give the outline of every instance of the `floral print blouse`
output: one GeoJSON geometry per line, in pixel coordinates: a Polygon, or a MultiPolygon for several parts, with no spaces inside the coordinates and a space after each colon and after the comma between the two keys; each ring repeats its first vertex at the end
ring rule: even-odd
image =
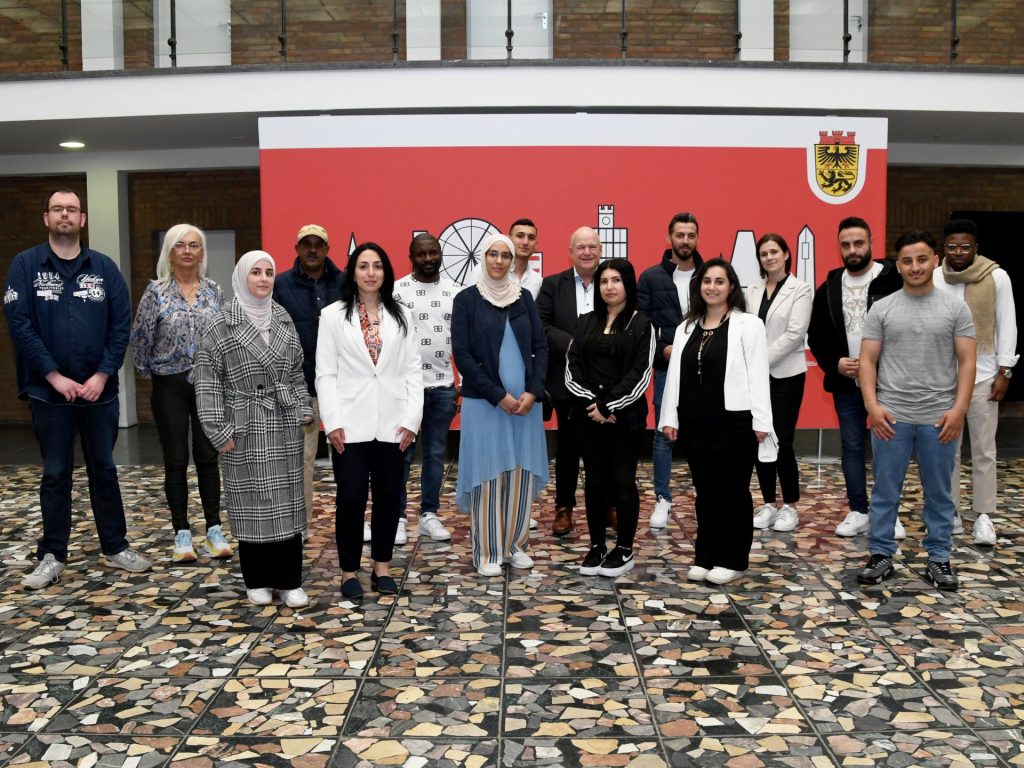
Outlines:
{"type": "Polygon", "coordinates": [[[153,281],[148,285],[140,302],[131,333],[131,343],[135,367],[142,376],[167,375],[188,372],[188,380],[192,382],[192,369],[201,339],[208,325],[224,303],[224,294],[220,286],[212,280],[204,278],[193,303],[189,305],[174,279],[167,282],[153,281]]]}
{"type": "MultiPolygon", "coordinates": [[[[364,303],[361,299],[357,299],[357,309],[361,328],[364,340],[372,362],[376,367],[382,346],[382,339],[380,333],[380,321],[379,317],[375,320],[370,318],[364,303]]],[[[383,313],[383,307],[379,307],[378,312],[383,313]]]]}

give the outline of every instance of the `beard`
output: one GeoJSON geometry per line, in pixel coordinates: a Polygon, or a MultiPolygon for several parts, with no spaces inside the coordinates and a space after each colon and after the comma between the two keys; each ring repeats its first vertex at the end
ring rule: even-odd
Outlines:
{"type": "Polygon", "coordinates": [[[872,254],[870,246],[863,256],[855,254],[850,254],[842,258],[846,269],[852,272],[859,272],[872,263],[872,254]]]}

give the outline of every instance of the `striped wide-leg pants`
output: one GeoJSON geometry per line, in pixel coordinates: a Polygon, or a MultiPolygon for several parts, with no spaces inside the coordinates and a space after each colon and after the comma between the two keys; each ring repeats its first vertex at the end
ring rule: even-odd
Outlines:
{"type": "Polygon", "coordinates": [[[510,559],[512,554],[520,551],[525,552],[528,546],[530,510],[532,505],[534,476],[528,471],[520,467],[501,473],[498,477],[483,483],[472,490],[470,499],[471,531],[474,567],[478,567],[483,563],[502,563],[510,559]]]}

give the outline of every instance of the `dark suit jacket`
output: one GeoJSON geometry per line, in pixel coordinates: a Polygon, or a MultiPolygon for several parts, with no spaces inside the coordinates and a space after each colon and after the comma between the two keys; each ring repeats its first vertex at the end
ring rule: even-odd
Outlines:
{"type": "Polygon", "coordinates": [[[549,354],[546,387],[551,397],[556,400],[568,400],[573,397],[565,386],[566,355],[576,327],[577,319],[575,280],[574,270],[570,266],[568,270],[546,277],[543,281],[536,303],[548,344],[549,354]]]}

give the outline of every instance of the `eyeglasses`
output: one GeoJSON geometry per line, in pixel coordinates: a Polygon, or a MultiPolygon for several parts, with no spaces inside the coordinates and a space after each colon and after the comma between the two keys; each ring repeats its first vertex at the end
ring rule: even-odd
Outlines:
{"type": "Polygon", "coordinates": [[[177,242],[173,247],[175,251],[180,252],[187,250],[190,251],[198,251],[202,250],[202,245],[198,242],[194,241],[189,243],[181,242],[177,242]]]}
{"type": "Polygon", "coordinates": [[[501,252],[494,250],[490,250],[485,252],[485,256],[492,259],[497,259],[503,261],[511,261],[513,257],[511,253],[507,252],[501,252]]]}
{"type": "Polygon", "coordinates": [[[81,209],[77,206],[65,206],[55,205],[48,209],[49,213],[55,215],[60,215],[65,211],[70,215],[74,215],[79,213],[81,209]]]}
{"type": "Polygon", "coordinates": [[[961,253],[969,253],[977,247],[976,244],[962,243],[963,244],[950,243],[945,245],[945,251],[950,254],[961,253]]]}

